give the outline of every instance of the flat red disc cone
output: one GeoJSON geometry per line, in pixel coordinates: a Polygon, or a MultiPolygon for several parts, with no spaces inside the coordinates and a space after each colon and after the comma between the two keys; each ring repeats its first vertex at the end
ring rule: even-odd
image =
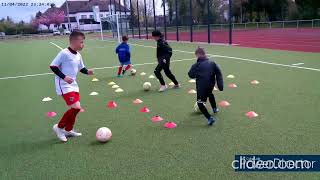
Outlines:
{"type": "Polygon", "coordinates": [[[164,124],[164,127],[170,129],[176,128],[178,126],[173,122],[168,122],[164,124]]]}
{"type": "Polygon", "coordinates": [[[116,102],[112,101],[110,101],[107,105],[108,108],[113,109],[111,108],[116,108],[117,106],[116,102]]]}
{"type": "Polygon", "coordinates": [[[230,104],[228,101],[221,101],[219,104],[219,106],[223,107],[227,107],[231,105],[230,104]]]}
{"type": "Polygon", "coordinates": [[[229,87],[232,88],[236,88],[238,86],[235,84],[229,84],[229,87]]]}
{"type": "Polygon", "coordinates": [[[246,113],[246,116],[251,119],[256,117],[259,115],[257,113],[253,111],[250,111],[246,113]]]}
{"type": "Polygon", "coordinates": [[[155,116],[150,119],[154,122],[159,122],[163,120],[164,119],[159,116],[155,116]]]}
{"type": "Polygon", "coordinates": [[[150,111],[151,110],[146,107],[142,107],[144,108],[140,109],[140,112],[145,113],[149,113],[150,111]]]}
{"type": "Polygon", "coordinates": [[[47,115],[47,117],[52,118],[56,116],[58,114],[55,112],[48,112],[47,115]]]}

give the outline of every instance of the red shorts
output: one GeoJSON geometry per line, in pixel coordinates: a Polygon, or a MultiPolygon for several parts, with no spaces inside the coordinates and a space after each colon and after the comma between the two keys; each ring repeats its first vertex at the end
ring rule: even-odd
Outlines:
{"type": "Polygon", "coordinates": [[[70,93],[64,94],[62,95],[65,101],[68,106],[73,104],[79,101],[80,101],[80,94],[77,92],[68,92],[70,93]]]}

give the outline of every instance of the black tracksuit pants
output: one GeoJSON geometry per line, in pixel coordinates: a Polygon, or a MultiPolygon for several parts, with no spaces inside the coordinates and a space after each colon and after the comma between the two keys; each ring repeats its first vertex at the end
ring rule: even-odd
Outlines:
{"type": "Polygon", "coordinates": [[[211,105],[211,106],[213,109],[217,107],[215,97],[212,92],[213,90],[213,88],[210,88],[206,90],[201,90],[197,92],[197,102],[199,109],[206,118],[209,119],[211,116],[208,111],[204,103],[206,103],[206,102],[209,97],[209,101],[211,105]]]}
{"type": "Polygon", "coordinates": [[[172,73],[170,69],[170,58],[162,59],[164,58],[158,58],[158,64],[154,71],[155,76],[157,77],[161,85],[165,85],[165,82],[161,73],[162,70],[164,70],[164,72],[169,79],[176,85],[178,85],[179,84],[175,77],[172,73]]]}

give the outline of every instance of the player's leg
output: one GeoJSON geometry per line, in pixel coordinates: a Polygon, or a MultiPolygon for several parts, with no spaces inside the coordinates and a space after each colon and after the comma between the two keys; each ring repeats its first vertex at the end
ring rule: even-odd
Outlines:
{"type": "Polygon", "coordinates": [[[197,97],[197,102],[199,109],[206,118],[208,122],[208,126],[209,124],[210,126],[215,122],[215,118],[210,115],[205,105],[208,96],[206,92],[201,92],[201,91],[199,92],[198,90],[197,97]]]}
{"type": "Polygon", "coordinates": [[[81,136],[82,134],[77,132],[73,129],[76,119],[77,114],[80,112],[81,108],[80,101],[77,102],[69,106],[71,111],[72,111],[72,113],[70,117],[69,118],[68,123],[67,123],[65,128],[65,132],[64,132],[66,136],[70,136],[74,137],[81,136]]]}
{"type": "Polygon", "coordinates": [[[81,108],[80,103],[80,97],[79,93],[75,92],[70,92],[66,94],[64,94],[62,95],[66,103],[69,107],[70,108],[66,111],[61,119],[58,124],[54,125],[53,129],[57,136],[61,141],[66,142],[67,140],[66,135],[71,135],[67,133],[67,130],[71,128],[71,131],[76,117],[81,108]]]}
{"type": "Polygon", "coordinates": [[[129,63],[124,67],[126,68],[123,68],[122,74],[124,75],[126,72],[127,71],[132,67],[131,63],[129,63]]]}
{"type": "Polygon", "coordinates": [[[167,77],[175,84],[174,88],[179,88],[180,86],[177,80],[176,79],[176,78],[172,73],[170,69],[170,59],[166,61],[163,65],[163,69],[167,77]]]}
{"type": "Polygon", "coordinates": [[[121,73],[123,69],[123,65],[121,63],[119,67],[118,66],[118,71],[117,76],[120,77],[121,75],[121,73]]]}
{"type": "Polygon", "coordinates": [[[161,92],[165,91],[167,88],[167,87],[164,80],[162,75],[161,72],[163,70],[163,66],[160,62],[155,69],[154,72],[155,75],[158,79],[161,85],[160,89],[158,90],[161,92]]]}
{"type": "Polygon", "coordinates": [[[218,113],[219,111],[219,109],[217,107],[215,97],[213,93],[211,92],[209,95],[209,101],[213,110],[214,113],[218,113]]]}

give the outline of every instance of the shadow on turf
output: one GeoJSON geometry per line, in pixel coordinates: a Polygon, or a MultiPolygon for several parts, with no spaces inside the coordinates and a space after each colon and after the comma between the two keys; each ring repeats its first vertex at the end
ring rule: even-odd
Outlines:
{"type": "Polygon", "coordinates": [[[105,145],[110,143],[112,141],[110,141],[103,143],[97,141],[93,141],[89,144],[92,146],[100,146],[105,145]]]}

